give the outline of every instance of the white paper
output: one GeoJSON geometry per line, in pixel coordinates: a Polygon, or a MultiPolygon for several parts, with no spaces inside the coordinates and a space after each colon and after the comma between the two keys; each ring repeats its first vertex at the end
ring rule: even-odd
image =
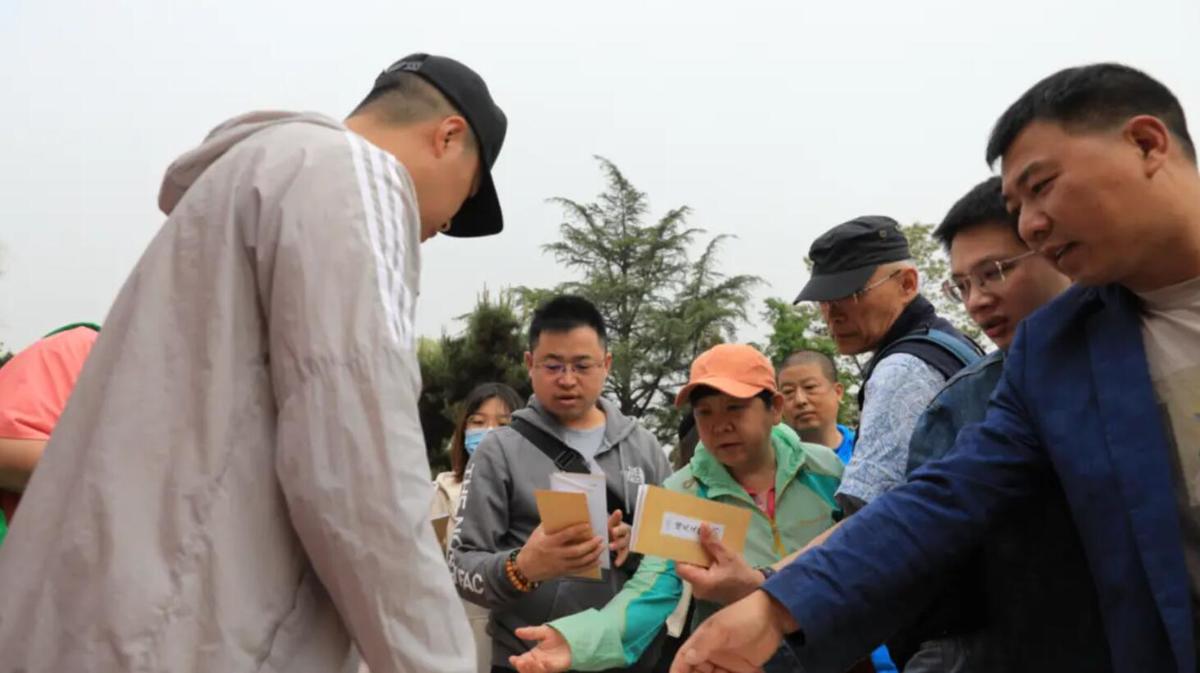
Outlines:
{"type": "Polygon", "coordinates": [[[648,491],[648,487],[645,483],[638,487],[635,508],[635,514],[630,537],[630,548],[634,547],[637,543],[639,533],[641,527],[643,514],[645,510],[644,503],[645,498],[648,491]]]}
{"type": "Polygon", "coordinates": [[[550,487],[552,491],[567,492],[580,492],[586,494],[590,522],[594,534],[602,539],[606,552],[600,555],[599,564],[602,569],[609,569],[611,565],[608,550],[609,543],[606,480],[604,475],[559,472],[550,474],[550,487]]]}
{"type": "MultiPolygon", "coordinates": [[[[662,521],[661,534],[691,541],[699,542],[699,527],[704,521],[672,512],[665,512],[662,521]]],[[[709,526],[718,540],[723,539],[724,525],[709,522],[709,526]]]]}

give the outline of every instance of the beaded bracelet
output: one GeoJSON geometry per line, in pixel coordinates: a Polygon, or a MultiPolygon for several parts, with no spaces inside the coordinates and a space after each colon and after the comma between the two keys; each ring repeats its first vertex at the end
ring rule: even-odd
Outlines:
{"type": "Polygon", "coordinates": [[[505,572],[508,579],[513,586],[520,592],[527,593],[532,591],[540,586],[541,582],[533,582],[526,578],[519,568],[516,561],[517,557],[519,553],[519,549],[514,549],[509,555],[505,562],[505,572]]]}

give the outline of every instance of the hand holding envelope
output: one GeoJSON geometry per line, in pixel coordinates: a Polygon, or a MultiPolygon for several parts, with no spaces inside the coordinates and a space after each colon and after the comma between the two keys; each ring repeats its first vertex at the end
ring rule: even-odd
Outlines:
{"type": "Polygon", "coordinates": [[[539,510],[545,505],[548,511],[542,512],[543,522],[536,528],[518,554],[516,561],[521,572],[529,581],[536,582],[572,575],[598,578],[600,574],[598,562],[601,556],[606,556],[603,538],[592,535],[592,526],[586,517],[569,516],[582,511],[586,514],[585,496],[579,493],[566,493],[550,491],[537,491],[539,510]],[[549,512],[556,513],[548,517],[549,512]]]}
{"type": "Polygon", "coordinates": [[[707,567],[681,562],[677,564],[676,571],[680,578],[690,584],[696,598],[724,605],[728,605],[748,595],[761,586],[765,579],[762,573],[752,567],[741,554],[733,552],[722,543],[708,524],[701,524],[699,541],[713,562],[707,567]]]}
{"type": "MultiPolygon", "coordinates": [[[[601,540],[602,546],[616,552],[615,563],[619,566],[623,564],[629,552],[630,526],[622,521],[622,513],[617,509],[610,514],[606,512],[607,493],[605,475],[560,472],[549,475],[551,490],[539,490],[534,492],[543,528],[551,532],[584,522],[590,525],[592,534],[601,540]]],[[[596,579],[601,578],[601,569],[609,569],[612,564],[606,552],[600,555],[595,566],[569,573],[574,576],[596,579]]]]}
{"type": "Polygon", "coordinates": [[[630,553],[631,526],[623,521],[623,514],[621,510],[614,510],[608,521],[608,535],[610,542],[609,547],[616,555],[612,564],[619,568],[623,566],[630,553]]]}
{"type": "Polygon", "coordinates": [[[649,485],[639,487],[634,525],[631,534],[631,547],[634,552],[653,555],[704,567],[712,566],[713,558],[701,543],[701,526],[706,524],[713,534],[733,555],[742,556],[751,516],[750,510],[649,485]]]}

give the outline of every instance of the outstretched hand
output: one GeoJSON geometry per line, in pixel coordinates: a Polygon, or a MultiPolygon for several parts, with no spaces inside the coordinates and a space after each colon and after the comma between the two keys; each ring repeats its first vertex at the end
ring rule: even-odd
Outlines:
{"type": "Polygon", "coordinates": [[[571,653],[570,646],[559,632],[551,627],[542,625],[518,628],[515,633],[520,639],[528,641],[537,641],[537,647],[518,656],[510,656],[509,663],[521,673],[556,673],[568,670],[571,664],[571,653]]]}
{"type": "Polygon", "coordinates": [[[670,669],[670,673],[759,673],[763,664],[778,650],[785,633],[796,629],[790,614],[764,592],[756,591],[745,598],[719,611],[703,622],[681,647],[670,669]]]}

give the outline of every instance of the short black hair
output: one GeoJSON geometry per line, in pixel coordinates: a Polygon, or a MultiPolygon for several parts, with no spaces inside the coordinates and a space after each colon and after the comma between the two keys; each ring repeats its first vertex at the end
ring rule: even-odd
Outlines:
{"type": "Polygon", "coordinates": [[[781,372],[788,367],[816,363],[829,382],[838,383],[838,375],[835,361],[829,354],[815,350],[801,350],[792,353],[784,359],[777,371],[781,372]]]}
{"type": "Polygon", "coordinates": [[[1009,226],[1016,234],[1017,220],[1016,215],[1008,211],[1002,192],[1002,182],[1000,176],[994,176],[976,185],[955,203],[932,234],[948,251],[956,235],[981,225],[995,223],[1009,226]]]}
{"type": "MultiPolygon", "coordinates": [[[[689,403],[694,407],[696,403],[705,398],[725,393],[717,389],[706,385],[699,385],[690,392],[688,397],[689,403]]],[[[769,409],[773,406],[774,394],[772,390],[764,389],[753,397],[762,400],[765,406],[769,409]]]]}
{"type": "Polygon", "coordinates": [[[604,318],[595,305],[585,298],[575,295],[559,295],[548,300],[539,306],[533,314],[529,330],[529,351],[535,351],[541,332],[566,332],[582,327],[592,328],[597,334],[602,347],[607,350],[607,335],[604,318]]]}
{"type": "Polygon", "coordinates": [[[1194,164],[1196,160],[1195,147],[1188,132],[1184,112],[1178,100],[1166,86],[1139,70],[1117,63],[1100,63],[1061,70],[1040,81],[1027,91],[1000,116],[991,133],[986,150],[986,162],[990,166],[1007,152],[1014,140],[1027,126],[1036,121],[1053,121],[1067,128],[1084,129],[1098,129],[1116,126],[1137,115],[1150,115],[1160,119],[1181,144],[1186,155],[1194,164]]]}
{"type": "MultiPolygon", "coordinates": [[[[389,123],[399,125],[412,124],[443,117],[462,114],[437,87],[419,75],[412,73],[403,72],[394,75],[393,80],[389,85],[372,90],[358,105],[351,114],[351,117],[364,113],[373,113],[389,123]]],[[[473,140],[469,146],[476,146],[473,131],[468,124],[467,137],[473,140]]]]}
{"type": "Polygon", "coordinates": [[[682,414],[680,424],[677,431],[678,441],[671,460],[673,469],[677,471],[688,465],[694,455],[695,449],[700,440],[693,412],[689,409],[686,413],[682,414]]]}

